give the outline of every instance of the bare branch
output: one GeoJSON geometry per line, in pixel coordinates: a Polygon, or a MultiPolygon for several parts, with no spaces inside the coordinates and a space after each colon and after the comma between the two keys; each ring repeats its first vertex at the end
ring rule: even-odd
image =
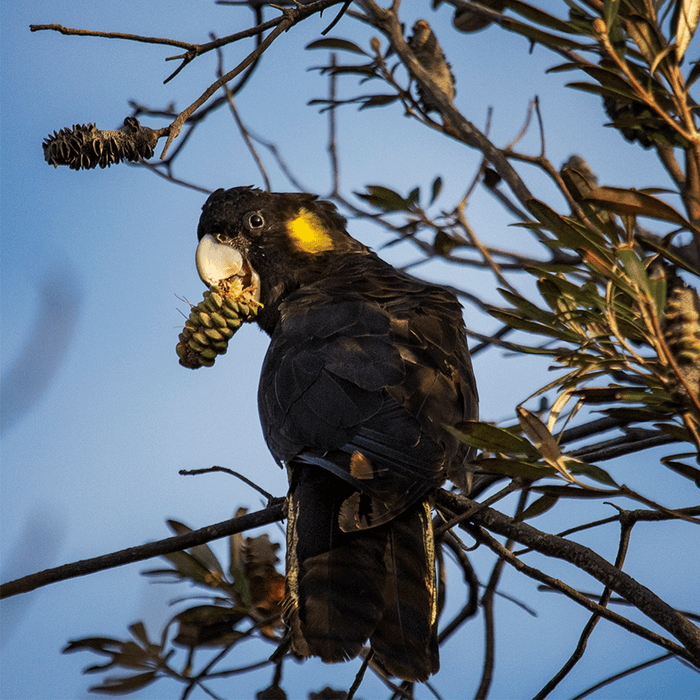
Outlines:
{"type": "MultiPolygon", "coordinates": [[[[581,569],[632,603],[648,617],[672,634],[686,647],[687,652],[672,644],[674,650],[700,669],[700,630],[684,616],[661,599],[654,593],[611,564],[591,549],[575,542],[542,532],[524,522],[518,522],[490,508],[485,507],[472,512],[471,520],[482,527],[521,543],[542,554],[566,561],[581,569]]],[[[475,505],[470,499],[441,489],[436,496],[436,505],[458,515],[475,505]]],[[[602,616],[622,624],[624,619],[597,605],[570,589],[569,595],[589,609],[599,612],[602,616]]],[[[520,570],[529,575],[533,575],[520,560],[508,552],[508,560],[520,570]]],[[[542,575],[541,580],[548,579],[549,585],[562,590],[552,578],[542,575]]],[[[644,628],[635,626],[634,632],[641,635],[644,628]]]]}
{"type": "Polygon", "coordinates": [[[78,577],[186,549],[217,539],[282,520],[285,516],[285,499],[279,498],[262,510],[205,527],[180,536],[176,536],[92,558],[75,562],[36,573],[0,585],[0,599],[27,592],[60,581],[78,577]]]}

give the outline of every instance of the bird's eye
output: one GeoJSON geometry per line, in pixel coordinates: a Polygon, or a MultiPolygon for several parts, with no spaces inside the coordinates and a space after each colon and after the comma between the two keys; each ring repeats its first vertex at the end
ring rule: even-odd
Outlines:
{"type": "Polygon", "coordinates": [[[264,218],[257,212],[252,212],[247,215],[245,220],[247,227],[250,231],[259,231],[264,225],[264,218]]]}

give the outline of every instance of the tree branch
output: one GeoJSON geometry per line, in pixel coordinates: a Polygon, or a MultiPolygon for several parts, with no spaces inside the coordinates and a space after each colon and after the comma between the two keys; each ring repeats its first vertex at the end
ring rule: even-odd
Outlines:
{"type": "Polygon", "coordinates": [[[183,550],[234,534],[282,520],[286,513],[285,498],[277,498],[262,510],[205,527],[180,536],[176,536],[92,558],[75,562],[39,572],[0,585],[0,599],[31,591],[49,584],[148,559],[170,553],[183,550]]]}
{"type": "MultiPolygon", "coordinates": [[[[490,508],[482,508],[471,516],[472,522],[500,535],[510,538],[544,555],[567,561],[609,587],[678,639],[689,651],[682,655],[700,669],[700,630],[685,617],[650,590],[636,581],[589,548],[574,542],[540,531],[525,522],[518,522],[490,508]]],[[[441,489],[436,495],[435,501],[438,506],[456,515],[475,505],[470,499],[441,489]]],[[[610,619],[611,611],[596,605],[595,609],[580,601],[591,609],[610,619]]],[[[516,560],[519,569],[525,565],[508,551],[509,560],[516,560]]]]}

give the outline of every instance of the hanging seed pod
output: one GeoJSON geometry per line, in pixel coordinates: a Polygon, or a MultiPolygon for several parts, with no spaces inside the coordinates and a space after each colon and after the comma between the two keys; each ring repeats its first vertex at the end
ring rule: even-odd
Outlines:
{"type": "Polygon", "coordinates": [[[65,128],[46,138],[43,143],[44,156],[46,161],[55,167],[59,165],[67,165],[72,169],[91,169],[96,167],[105,168],[124,160],[133,161],[152,158],[158,139],[167,132],[167,129],[154,130],[140,125],[135,117],[126,117],[122,129],[114,131],[100,131],[91,123],[84,125],[76,124],[71,129],[65,128]]]}
{"type": "Polygon", "coordinates": [[[180,335],[176,348],[180,364],[188,368],[195,369],[204,366],[213,366],[217,356],[226,353],[229,340],[244,322],[252,322],[256,317],[261,304],[255,300],[250,289],[240,289],[240,285],[228,285],[224,283],[219,287],[205,292],[202,301],[191,309],[190,315],[180,335]]]}
{"type": "MultiPolygon", "coordinates": [[[[696,395],[700,395],[700,299],[694,289],[681,282],[670,291],[666,306],[664,330],[664,337],[685,382],[696,395]]],[[[679,398],[686,394],[687,390],[675,373],[673,369],[669,367],[669,376],[675,391],[679,398]]]]}

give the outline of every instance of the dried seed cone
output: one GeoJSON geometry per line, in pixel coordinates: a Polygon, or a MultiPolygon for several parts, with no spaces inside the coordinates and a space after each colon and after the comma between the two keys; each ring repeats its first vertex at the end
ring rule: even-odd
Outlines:
{"type": "Polygon", "coordinates": [[[204,293],[202,302],[192,307],[190,315],[179,338],[176,348],[180,364],[188,368],[195,369],[204,366],[212,366],[217,356],[226,353],[229,341],[233,335],[244,322],[250,322],[254,320],[261,305],[245,290],[241,293],[233,294],[222,289],[212,289],[204,293]]]}
{"type": "MultiPolygon", "coordinates": [[[[671,290],[667,301],[665,318],[664,337],[669,348],[680,370],[681,375],[684,381],[696,395],[700,395],[700,299],[697,293],[693,288],[681,283],[671,290]]],[[[687,394],[687,389],[680,380],[673,369],[669,367],[669,376],[679,398],[687,394]]]]}
{"type": "Polygon", "coordinates": [[[90,123],[86,125],[75,124],[72,129],[65,128],[48,136],[43,143],[45,160],[55,167],[59,165],[66,165],[75,170],[107,167],[125,161],[137,161],[142,158],[147,159],[152,157],[156,143],[162,134],[162,130],[154,130],[141,125],[135,117],[127,117],[121,130],[107,131],[98,130],[94,124],[90,123]]]}

